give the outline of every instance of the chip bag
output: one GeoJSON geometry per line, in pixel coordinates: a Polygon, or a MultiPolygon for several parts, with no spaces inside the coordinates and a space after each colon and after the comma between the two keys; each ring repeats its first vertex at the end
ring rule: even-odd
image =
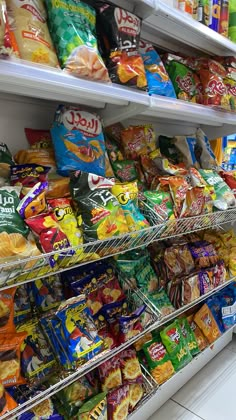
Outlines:
{"type": "Polygon", "coordinates": [[[166,192],[156,191],[144,191],[144,196],[146,200],[147,205],[156,213],[161,220],[170,220],[174,219],[173,203],[171,198],[170,193],[166,192]]]}
{"type": "Polygon", "coordinates": [[[51,132],[54,146],[58,172],[64,176],[68,176],[70,171],[81,170],[103,176],[105,175],[105,146],[101,122],[98,116],[82,110],[78,108],[70,106],[60,105],[57,110],[51,132]]]}
{"type": "Polygon", "coordinates": [[[121,387],[114,390],[109,393],[107,397],[108,411],[108,420],[115,420],[117,419],[122,420],[126,420],[128,416],[129,404],[129,385],[125,385],[121,387]]]}
{"type": "Polygon", "coordinates": [[[13,50],[12,45],[11,35],[9,26],[9,22],[6,8],[6,4],[5,0],[1,0],[0,3],[0,57],[6,57],[12,54],[13,50]]]}
{"type": "Polygon", "coordinates": [[[112,163],[112,168],[113,166],[114,173],[117,179],[122,182],[131,182],[137,180],[138,176],[135,165],[135,162],[131,160],[125,160],[121,161],[116,161],[112,163]]]}
{"type": "Polygon", "coordinates": [[[31,287],[31,293],[33,297],[34,304],[36,308],[39,312],[45,312],[50,310],[59,306],[59,305],[64,299],[63,287],[62,282],[59,275],[51,276],[44,279],[39,279],[32,282],[31,287]]]}
{"type": "Polygon", "coordinates": [[[174,367],[176,371],[182,368],[192,360],[192,357],[188,347],[188,345],[183,336],[181,330],[180,326],[177,320],[165,328],[160,332],[161,339],[163,343],[166,348],[171,360],[174,367]]]}
{"type": "Polygon", "coordinates": [[[175,372],[174,368],[167,352],[165,348],[161,342],[159,342],[155,339],[145,344],[142,348],[143,351],[147,360],[151,375],[152,375],[159,385],[160,385],[170,378],[175,372]]]}
{"type": "Polygon", "coordinates": [[[99,420],[107,420],[107,407],[106,394],[105,392],[97,395],[92,398],[85,403],[84,404],[79,410],[79,415],[78,419],[81,420],[89,420],[95,418],[99,418],[99,420]]]}
{"type": "Polygon", "coordinates": [[[207,304],[204,304],[201,308],[195,315],[193,320],[198,326],[202,331],[208,342],[211,344],[218,338],[220,337],[221,333],[219,328],[207,304]]]}
{"type": "Polygon", "coordinates": [[[24,60],[32,61],[36,63],[45,64],[54,67],[58,67],[58,61],[47,25],[47,17],[43,2],[39,0],[34,1],[30,0],[24,0],[24,3],[13,0],[7,0],[9,20],[10,25],[16,39],[20,57],[24,60]]]}
{"type": "Polygon", "coordinates": [[[141,383],[143,382],[143,378],[140,364],[135,351],[133,348],[128,348],[130,349],[126,349],[119,353],[121,371],[122,373],[122,378],[123,384],[141,383]]]}
{"type": "Polygon", "coordinates": [[[170,78],[173,84],[176,95],[178,99],[199,103],[201,103],[201,92],[200,81],[197,75],[190,68],[179,62],[172,59],[166,66],[167,71],[170,78]]]}
{"type": "Polygon", "coordinates": [[[31,149],[52,149],[52,140],[50,132],[50,130],[33,129],[29,128],[24,129],[26,137],[31,149]]]}
{"type": "Polygon", "coordinates": [[[28,218],[36,216],[46,211],[47,210],[47,206],[45,194],[48,184],[47,182],[43,182],[41,183],[39,182],[34,185],[24,197],[19,204],[17,208],[17,210],[20,215],[23,219],[28,219],[28,218]]]}
{"type": "Polygon", "coordinates": [[[187,317],[187,319],[191,329],[193,332],[197,342],[199,350],[202,351],[207,347],[208,343],[206,338],[198,326],[194,321],[194,319],[193,321],[194,315],[191,315],[187,317]]]}
{"type": "Polygon", "coordinates": [[[13,333],[15,332],[14,319],[14,296],[16,291],[15,287],[5,290],[0,292],[0,334],[5,333],[13,333]]]}
{"type": "Polygon", "coordinates": [[[51,0],[46,0],[50,32],[55,45],[61,66],[69,72],[76,76],[94,80],[109,82],[110,81],[107,70],[98,50],[96,35],[96,12],[90,5],[82,1],[78,3],[74,0],[69,0],[56,4],[51,0]]]}
{"type": "Polygon", "coordinates": [[[144,393],[144,390],[142,384],[137,383],[135,384],[130,384],[129,387],[129,412],[132,412],[138,403],[142,398],[144,393]]]}
{"type": "Polygon", "coordinates": [[[178,176],[174,176],[170,177],[160,178],[160,185],[164,187],[168,186],[170,192],[174,203],[174,211],[175,217],[180,217],[186,197],[187,193],[189,189],[189,186],[187,182],[184,177],[178,176]]]}
{"type": "Polygon", "coordinates": [[[200,352],[197,341],[193,332],[191,329],[189,324],[187,318],[181,318],[178,320],[181,330],[181,331],[188,345],[189,350],[192,356],[194,356],[200,352]]]}
{"type": "Polygon", "coordinates": [[[198,127],[196,134],[196,139],[197,153],[196,153],[199,157],[199,162],[202,169],[213,169],[218,167],[217,161],[212,149],[209,141],[208,138],[203,131],[199,128],[198,127]]]}
{"type": "Polygon", "coordinates": [[[211,59],[206,62],[208,63],[203,62],[203,64],[200,68],[198,72],[203,88],[203,105],[209,105],[219,107],[225,110],[230,110],[230,96],[228,93],[227,88],[224,83],[222,79],[226,76],[226,72],[223,66],[219,63],[211,59]]]}
{"type": "Polygon", "coordinates": [[[159,56],[154,47],[150,44],[140,39],[139,47],[139,51],[143,60],[144,64],[147,81],[149,95],[153,94],[176,98],[176,95],[171,81],[159,56]]]}
{"type": "Polygon", "coordinates": [[[212,170],[209,170],[199,169],[200,174],[204,180],[209,186],[213,186],[215,191],[216,197],[216,198],[213,203],[216,208],[220,210],[225,210],[229,208],[230,207],[235,205],[235,198],[233,193],[229,187],[228,186],[217,173],[212,170]]]}
{"type": "Polygon", "coordinates": [[[11,396],[8,392],[6,392],[2,384],[0,384],[0,416],[2,416],[6,413],[12,410],[17,407],[18,404],[16,402],[11,396]]]}
{"type": "MultiPolygon", "coordinates": [[[[28,284],[23,284],[17,287],[14,298],[14,321],[15,325],[24,320],[32,317],[31,304],[31,299],[29,298],[31,290],[31,284],[26,283],[28,284]]],[[[34,282],[32,282],[33,286],[34,282]]]]}
{"type": "MultiPolygon", "coordinates": [[[[0,142],[0,177],[5,178],[9,178],[11,165],[15,165],[14,160],[6,144],[0,142]]],[[[1,2],[0,5],[1,7],[1,2]]],[[[1,29],[1,24],[0,27],[1,29]]]]}
{"type": "Polygon", "coordinates": [[[6,387],[18,385],[23,384],[24,380],[21,375],[21,354],[20,352],[21,346],[27,334],[23,332],[22,333],[6,334],[0,334],[0,383],[6,387]]]}
{"type": "Polygon", "coordinates": [[[112,82],[137,87],[141,89],[145,89],[147,85],[144,66],[142,58],[138,51],[141,27],[141,21],[137,16],[125,10],[110,4],[101,2],[96,2],[98,13],[99,31],[103,42],[104,54],[106,58],[106,62],[110,77],[112,82]]]}
{"type": "Polygon", "coordinates": [[[155,151],[156,147],[155,133],[152,125],[145,124],[147,125],[134,126],[130,126],[121,132],[121,140],[124,150],[126,158],[133,160],[137,160],[140,155],[146,155],[150,152],[155,151]]]}
{"type": "Polygon", "coordinates": [[[133,182],[134,183],[117,183],[111,190],[114,195],[117,199],[123,209],[127,224],[130,231],[135,231],[146,228],[150,225],[142,214],[139,209],[137,205],[138,196],[138,192],[137,183],[133,182]]]}
{"type": "Polygon", "coordinates": [[[118,356],[114,356],[114,357],[110,359],[99,365],[98,370],[102,388],[103,391],[108,391],[112,389],[116,388],[122,385],[122,376],[120,366],[120,361],[118,356]]]}

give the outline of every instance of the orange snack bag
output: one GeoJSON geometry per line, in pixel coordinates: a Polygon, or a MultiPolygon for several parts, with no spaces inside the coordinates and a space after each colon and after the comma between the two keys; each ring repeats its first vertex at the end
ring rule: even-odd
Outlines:
{"type": "Polygon", "coordinates": [[[217,324],[207,304],[204,304],[200,310],[196,313],[194,317],[194,321],[198,326],[199,327],[210,344],[214,342],[215,340],[221,336],[221,333],[217,324]]]}
{"type": "Polygon", "coordinates": [[[15,332],[14,319],[14,297],[16,290],[16,286],[11,288],[0,292],[0,333],[13,333],[15,332]]]}
{"type": "Polygon", "coordinates": [[[16,402],[11,396],[8,392],[6,392],[2,384],[0,384],[0,416],[2,416],[7,412],[16,408],[18,404],[16,402]]]}
{"type": "Polygon", "coordinates": [[[22,333],[8,334],[0,334],[0,383],[5,386],[12,386],[19,385],[25,383],[25,381],[20,372],[21,370],[21,354],[20,350],[23,342],[27,335],[27,333],[23,332],[22,333]]]}

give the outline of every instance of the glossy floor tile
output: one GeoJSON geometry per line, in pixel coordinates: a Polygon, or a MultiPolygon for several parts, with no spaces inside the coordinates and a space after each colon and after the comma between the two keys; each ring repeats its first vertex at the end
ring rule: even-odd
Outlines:
{"type": "Polygon", "coordinates": [[[195,415],[181,406],[175,402],[171,400],[169,400],[152,416],[148,419],[151,420],[202,420],[201,418],[195,415]]]}

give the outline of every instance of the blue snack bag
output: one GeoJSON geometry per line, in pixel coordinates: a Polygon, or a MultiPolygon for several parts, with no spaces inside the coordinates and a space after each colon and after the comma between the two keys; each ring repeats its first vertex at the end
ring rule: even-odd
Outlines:
{"type": "Polygon", "coordinates": [[[224,326],[222,320],[222,316],[221,312],[222,304],[221,300],[217,297],[211,297],[207,299],[206,303],[210,310],[222,334],[225,331],[224,326]]]}
{"type": "Polygon", "coordinates": [[[175,98],[176,96],[172,83],[164,66],[158,54],[152,45],[141,40],[140,39],[139,50],[142,57],[144,64],[148,86],[148,91],[151,96],[153,94],[175,98]]]}
{"type": "Polygon", "coordinates": [[[98,116],[75,107],[70,106],[60,105],[57,110],[51,132],[55,153],[58,173],[63,176],[68,176],[71,171],[81,170],[85,172],[90,172],[101,176],[105,176],[105,145],[101,122],[98,116]]]}

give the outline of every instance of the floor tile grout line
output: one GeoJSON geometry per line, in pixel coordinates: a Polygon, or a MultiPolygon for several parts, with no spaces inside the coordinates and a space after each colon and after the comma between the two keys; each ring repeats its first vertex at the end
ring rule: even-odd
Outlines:
{"type": "Polygon", "coordinates": [[[183,405],[173,399],[173,397],[169,399],[178,405],[183,408],[187,411],[189,412],[198,418],[202,420],[207,420],[203,418],[198,415],[189,409],[187,408],[183,405]]]}

